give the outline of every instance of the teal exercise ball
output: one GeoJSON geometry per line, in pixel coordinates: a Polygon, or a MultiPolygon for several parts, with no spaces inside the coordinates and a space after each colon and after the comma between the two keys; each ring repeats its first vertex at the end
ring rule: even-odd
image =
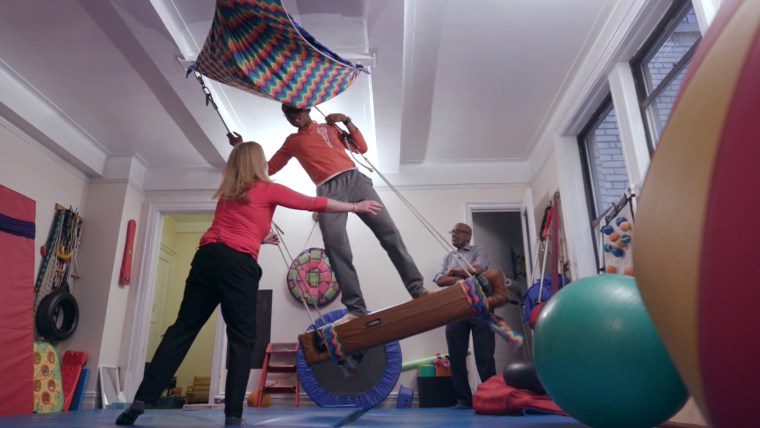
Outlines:
{"type": "Polygon", "coordinates": [[[548,300],[541,312],[534,330],[534,359],[538,376],[547,393],[557,405],[577,420],[595,428],[648,428],[667,420],[678,412],[686,402],[688,394],[674,364],[665,349],[644,306],[633,277],[614,274],[603,274],[580,279],[569,284],[548,300]]]}

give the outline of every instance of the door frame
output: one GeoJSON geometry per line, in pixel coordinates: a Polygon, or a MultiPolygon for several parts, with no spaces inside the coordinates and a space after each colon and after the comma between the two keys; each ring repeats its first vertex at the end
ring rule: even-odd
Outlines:
{"type": "MultiPolygon", "coordinates": [[[[140,263],[140,271],[137,283],[136,292],[132,305],[134,314],[130,328],[125,330],[130,339],[125,363],[124,386],[125,395],[132,400],[144,375],[150,318],[150,308],[153,299],[164,216],[168,214],[206,213],[213,214],[216,206],[216,201],[200,201],[198,202],[148,202],[144,231],[145,243],[140,263]]],[[[212,361],[209,401],[211,404],[215,396],[224,391],[220,389],[220,380],[224,372],[224,365],[226,358],[226,343],[225,326],[220,312],[217,308],[217,323],[212,361]]]]}
{"type": "MultiPolygon", "coordinates": [[[[150,304],[151,312],[149,324],[147,346],[151,344],[151,323],[157,321],[156,330],[155,330],[159,339],[155,344],[156,349],[160,341],[160,337],[168,326],[164,325],[163,316],[158,320],[156,320],[156,313],[154,312],[157,296],[160,296],[160,303],[162,307],[160,312],[162,316],[164,309],[163,307],[166,303],[166,292],[168,285],[165,281],[167,278],[162,279],[157,276],[155,280],[156,285],[161,284],[164,288],[157,290],[154,288],[153,298],[150,304]]],[[[168,268],[167,271],[167,277],[169,276],[168,273],[173,265],[176,254],[176,251],[160,243],[159,253],[157,257],[158,260],[166,260],[168,268]]],[[[156,276],[160,272],[160,262],[156,264],[156,276]]]]}
{"type": "MultiPolygon", "coordinates": [[[[465,216],[467,224],[474,228],[473,214],[480,213],[496,212],[511,213],[517,213],[520,217],[523,243],[525,254],[529,254],[525,246],[530,244],[525,239],[526,233],[530,234],[530,230],[527,230],[527,226],[523,220],[523,215],[525,210],[525,200],[521,203],[465,203],[465,216]]],[[[474,363],[474,359],[468,359],[468,380],[470,385],[478,385],[480,381],[477,369],[473,367],[474,363]]],[[[472,340],[470,336],[470,349],[473,349],[472,340]]],[[[529,216],[532,215],[532,209],[528,209],[529,216]]],[[[472,243],[475,244],[474,240],[472,243]]]]}

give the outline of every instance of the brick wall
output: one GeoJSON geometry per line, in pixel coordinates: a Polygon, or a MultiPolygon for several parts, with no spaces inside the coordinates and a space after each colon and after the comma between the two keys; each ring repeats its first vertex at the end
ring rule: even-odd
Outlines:
{"type": "Polygon", "coordinates": [[[595,195],[597,215],[619,199],[627,189],[629,181],[618,130],[614,108],[597,127],[589,137],[588,144],[589,154],[596,195],[595,195]]]}

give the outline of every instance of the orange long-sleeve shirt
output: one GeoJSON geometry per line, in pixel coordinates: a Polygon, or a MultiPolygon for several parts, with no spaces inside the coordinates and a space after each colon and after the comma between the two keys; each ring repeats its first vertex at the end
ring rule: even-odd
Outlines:
{"type": "MultiPolygon", "coordinates": [[[[318,124],[312,120],[309,125],[288,136],[282,146],[270,159],[268,163],[268,175],[273,175],[284,167],[290,159],[295,157],[315,184],[319,185],[338,174],[357,167],[346,152],[347,148],[336,127],[325,124],[318,124]]],[[[366,153],[368,148],[362,134],[356,127],[349,133],[357,146],[360,153],[366,153]]]]}

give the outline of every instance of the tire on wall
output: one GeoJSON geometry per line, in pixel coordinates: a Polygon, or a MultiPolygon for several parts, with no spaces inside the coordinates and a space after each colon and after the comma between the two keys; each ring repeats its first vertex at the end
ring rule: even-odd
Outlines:
{"type": "Polygon", "coordinates": [[[41,300],[38,306],[35,317],[36,325],[38,333],[48,341],[55,342],[68,339],[74,332],[78,324],[79,311],[77,302],[73,295],[66,288],[64,289],[50,293],[41,300]]]}

